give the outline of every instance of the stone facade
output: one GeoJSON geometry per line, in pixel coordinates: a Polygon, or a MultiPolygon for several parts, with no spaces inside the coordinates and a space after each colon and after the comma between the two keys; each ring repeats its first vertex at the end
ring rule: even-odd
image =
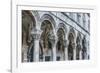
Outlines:
{"type": "Polygon", "coordinates": [[[50,61],[54,61],[77,60],[88,60],[90,56],[89,50],[90,32],[90,14],[88,13],[70,12],[60,12],[42,11],[26,10],[22,10],[22,62],[35,62],[50,61]]]}

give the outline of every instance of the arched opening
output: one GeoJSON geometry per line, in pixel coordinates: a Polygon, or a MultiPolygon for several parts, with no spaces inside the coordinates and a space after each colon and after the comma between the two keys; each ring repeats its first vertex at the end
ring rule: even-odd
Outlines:
{"type": "Polygon", "coordinates": [[[76,58],[77,60],[81,59],[81,54],[82,56],[81,49],[82,49],[81,44],[82,43],[81,40],[81,34],[79,32],[76,39],[76,58]]]}
{"type": "Polygon", "coordinates": [[[55,34],[53,32],[53,28],[51,22],[48,20],[44,20],[41,25],[41,30],[43,31],[40,38],[40,45],[39,58],[40,61],[52,61],[53,60],[52,57],[53,59],[53,55],[52,48],[53,50],[52,45],[52,37],[53,39],[52,35],[55,34]]]}
{"type": "Polygon", "coordinates": [[[45,14],[41,17],[40,21],[42,22],[46,20],[47,20],[54,25],[52,25],[53,30],[56,26],[56,23],[54,19],[51,15],[47,14],[45,14]]]}
{"type": "Polygon", "coordinates": [[[63,28],[59,28],[57,32],[58,39],[56,49],[56,60],[58,61],[66,59],[65,58],[65,57],[64,50],[65,52],[64,47],[65,49],[64,45],[65,41],[64,43],[65,37],[65,33],[63,28]]]}
{"type": "Polygon", "coordinates": [[[31,30],[35,27],[36,21],[35,23],[35,19],[31,12],[27,10],[22,10],[22,62],[29,61],[33,61],[33,51],[32,44],[33,44],[32,40],[33,40],[31,36],[31,30]],[[31,49],[30,50],[30,48],[31,48],[31,49]]]}
{"type": "Polygon", "coordinates": [[[75,47],[75,40],[74,42],[75,37],[75,33],[73,29],[71,29],[68,37],[69,42],[68,49],[68,60],[73,60],[74,58],[74,52],[73,51],[75,47]]]}
{"type": "Polygon", "coordinates": [[[85,35],[82,40],[82,59],[86,59],[87,53],[86,40],[85,35]]]}

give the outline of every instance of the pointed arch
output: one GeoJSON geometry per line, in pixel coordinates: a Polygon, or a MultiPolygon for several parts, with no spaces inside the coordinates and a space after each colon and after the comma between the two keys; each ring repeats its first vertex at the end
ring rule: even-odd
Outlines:
{"type": "Polygon", "coordinates": [[[76,43],[76,58],[77,60],[81,59],[81,55],[82,55],[81,51],[82,47],[81,48],[82,40],[81,33],[78,32],[77,34],[76,43]]]}
{"type": "Polygon", "coordinates": [[[68,47],[68,58],[69,60],[73,60],[74,59],[73,55],[74,55],[73,51],[75,47],[75,39],[76,35],[74,29],[72,28],[71,27],[68,35],[69,44],[68,47]]]}
{"type": "Polygon", "coordinates": [[[44,20],[48,20],[52,25],[53,29],[56,27],[56,23],[53,17],[49,14],[45,14],[41,16],[43,17],[40,18],[41,24],[44,20]]]}

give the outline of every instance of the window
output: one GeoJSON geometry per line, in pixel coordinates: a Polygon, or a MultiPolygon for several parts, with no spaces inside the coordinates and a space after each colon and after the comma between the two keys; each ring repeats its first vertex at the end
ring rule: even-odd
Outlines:
{"type": "Polygon", "coordinates": [[[78,12],[77,15],[77,20],[79,24],[80,22],[80,18],[81,16],[78,12]]]}
{"type": "Polygon", "coordinates": [[[83,27],[85,27],[86,23],[85,13],[84,15],[83,13],[83,27]]]}

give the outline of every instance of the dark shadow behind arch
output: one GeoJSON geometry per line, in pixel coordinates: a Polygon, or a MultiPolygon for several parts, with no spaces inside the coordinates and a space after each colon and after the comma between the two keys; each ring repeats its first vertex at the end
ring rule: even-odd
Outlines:
{"type": "MultiPolygon", "coordinates": [[[[76,41],[76,59],[79,60],[80,58],[80,52],[82,48],[81,46],[82,42],[81,32],[80,34],[78,31],[76,41]]],[[[82,54],[82,53],[81,52],[81,54],[82,54]]]]}
{"type": "Polygon", "coordinates": [[[68,58],[69,60],[73,60],[73,52],[74,46],[73,46],[75,43],[75,35],[76,37],[74,29],[72,27],[69,32],[68,38],[69,42],[68,49],[68,58]]]}
{"type": "Polygon", "coordinates": [[[85,59],[86,54],[87,50],[86,43],[86,36],[84,36],[82,40],[82,59],[85,59]]]}
{"type": "Polygon", "coordinates": [[[56,46],[56,56],[57,54],[56,59],[57,61],[61,60],[62,57],[64,61],[65,57],[65,51],[64,53],[65,49],[65,31],[63,30],[66,30],[62,27],[59,27],[58,31],[57,29],[57,34],[58,40],[56,46]],[[63,54],[63,56],[58,56],[62,54],[63,54]]]}
{"type": "MultiPolygon", "coordinates": [[[[52,45],[53,45],[51,39],[52,35],[54,34],[53,31],[53,26],[50,21],[46,19],[47,20],[42,21],[41,25],[41,29],[43,32],[41,34],[40,41],[40,45],[42,45],[40,48],[40,60],[44,61],[43,60],[43,55],[46,53],[51,51],[51,55],[50,56],[46,56],[45,54],[45,61],[51,61],[53,56],[52,53],[52,48],[53,50],[52,45]],[[51,34],[51,32],[52,32],[52,33],[51,34]]],[[[49,55],[49,54],[48,53],[48,55],[49,55]]]]}
{"type": "Polygon", "coordinates": [[[48,20],[52,25],[54,31],[55,26],[56,28],[56,23],[53,17],[51,17],[53,16],[49,14],[45,14],[41,16],[43,17],[40,18],[41,24],[44,20],[48,20]]]}

